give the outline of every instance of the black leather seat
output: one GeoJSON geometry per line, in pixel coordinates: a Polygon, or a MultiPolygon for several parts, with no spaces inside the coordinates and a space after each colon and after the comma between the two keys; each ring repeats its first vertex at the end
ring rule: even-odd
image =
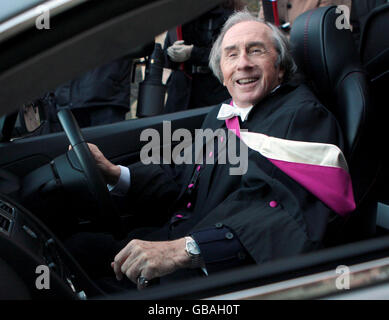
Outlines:
{"type": "Polygon", "coordinates": [[[389,4],[386,4],[374,9],[369,15],[362,31],[361,40],[359,49],[362,62],[368,74],[368,76],[374,85],[385,80],[389,80],[389,34],[388,36],[389,28],[389,4]]]}
{"type": "Polygon", "coordinates": [[[294,23],[291,34],[291,41],[293,53],[299,70],[311,83],[315,92],[324,105],[334,113],[343,131],[345,142],[345,148],[344,152],[348,162],[351,177],[353,182],[354,194],[357,205],[356,211],[350,214],[349,218],[345,221],[338,217],[330,221],[327,237],[327,245],[331,245],[368,238],[374,235],[376,223],[376,201],[373,188],[375,185],[378,167],[377,158],[373,155],[376,148],[372,143],[374,139],[374,121],[371,107],[368,83],[365,72],[361,64],[351,31],[347,29],[337,29],[336,22],[340,15],[336,13],[336,6],[323,7],[309,11],[298,17],[294,23]]]}
{"type": "Polygon", "coordinates": [[[370,13],[366,20],[362,33],[359,51],[362,63],[366,70],[370,84],[372,100],[378,116],[377,126],[379,130],[378,142],[381,148],[379,148],[383,166],[380,176],[378,187],[378,199],[383,202],[389,205],[389,193],[387,188],[389,176],[389,160],[388,153],[385,147],[389,146],[388,141],[388,136],[387,123],[389,119],[389,97],[387,89],[389,82],[389,3],[376,8],[370,13]]]}

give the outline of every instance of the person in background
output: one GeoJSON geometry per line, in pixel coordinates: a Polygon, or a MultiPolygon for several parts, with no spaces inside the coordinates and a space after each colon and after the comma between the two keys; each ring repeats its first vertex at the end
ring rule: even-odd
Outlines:
{"type": "Polygon", "coordinates": [[[210,50],[214,41],[219,33],[221,28],[230,15],[236,10],[241,10],[244,4],[239,0],[229,0],[214,8],[196,19],[176,28],[169,30],[165,39],[164,47],[166,67],[173,70],[167,82],[167,93],[168,95],[165,107],[165,112],[168,113],[194,108],[212,105],[223,101],[229,98],[228,91],[217,79],[212,73],[208,66],[210,50]]]}
{"type": "MultiPolygon", "coordinates": [[[[80,127],[87,127],[117,122],[124,120],[130,106],[130,92],[131,80],[132,58],[125,56],[87,72],[81,76],[66,83],[56,88],[52,95],[56,110],[65,107],[69,107],[74,115],[80,127]]],[[[61,126],[57,122],[56,131],[62,130],[61,126]]]]}
{"type": "MultiPolygon", "coordinates": [[[[291,28],[295,19],[300,15],[305,12],[312,9],[325,6],[336,5],[347,5],[351,10],[351,0],[277,0],[278,12],[281,26],[289,23],[289,28],[291,28]]],[[[259,17],[264,19],[264,12],[262,2],[263,0],[259,1],[260,6],[259,13],[259,17]]],[[[288,30],[288,28],[285,29],[288,30]]]]}
{"type": "MultiPolygon", "coordinates": [[[[62,108],[70,108],[80,128],[112,123],[124,120],[130,106],[130,94],[132,59],[126,56],[99,67],[85,73],[79,77],[71,80],[59,86],[53,91],[47,92],[27,105],[31,114],[31,106],[35,107],[39,110],[40,120],[40,124],[35,130],[31,131],[26,127],[27,123],[23,121],[24,116],[21,113],[18,120],[25,128],[29,136],[38,136],[62,131],[63,129],[57,116],[57,111],[62,108]]],[[[16,131],[15,135],[20,135],[16,131]]],[[[25,110],[26,106],[22,108],[25,110]]]]}

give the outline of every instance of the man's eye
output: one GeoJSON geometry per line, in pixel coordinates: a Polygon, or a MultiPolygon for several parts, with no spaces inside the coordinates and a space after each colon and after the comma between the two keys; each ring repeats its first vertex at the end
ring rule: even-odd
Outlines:
{"type": "Polygon", "coordinates": [[[237,53],[231,53],[227,55],[229,56],[227,57],[232,58],[237,56],[237,53]]]}
{"type": "Polygon", "coordinates": [[[254,48],[250,50],[250,53],[253,54],[261,54],[265,53],[265,50],[261,48],[254,48]]]}

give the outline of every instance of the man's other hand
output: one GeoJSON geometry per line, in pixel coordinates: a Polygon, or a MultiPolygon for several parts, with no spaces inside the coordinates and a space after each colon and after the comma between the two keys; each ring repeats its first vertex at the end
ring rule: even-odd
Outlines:
{"type": "Polygon", "coordinates": [[[138,283],[137,282],[139,276],[143,277],[148,281],[171,273],[179,269],[189,267],[191,262],[190,258],[185,250],[185,238],[172,241],[164,241],[160,242],[152,241],[132,240],[116,255],[111,265],[115,273],[118,280],[122,279],[123,275],[127,276],[131,281],[138,285],[138,289],[142,289],[146,286],[138,283]]]}

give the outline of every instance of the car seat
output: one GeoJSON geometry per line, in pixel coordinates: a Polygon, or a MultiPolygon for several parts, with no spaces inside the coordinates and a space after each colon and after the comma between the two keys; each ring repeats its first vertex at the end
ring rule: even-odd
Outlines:
{"type": "Polygon", "coordinates": [[[376,147],[371,143],[375,141],[374,114],[370,100],[369,87],[366,74],[360,61],[358,53],[350,28],[338,23],[339,19],[343,19],[336,6],[315,8],[298,17],[294,23],[291,33],[291,41],[292,51],[299,71],[313,87],[314,91],[323,104],[335,115],[342,129],[345,142],[344,154],[348,162],[350,174],[352,179],[355,199],[357,207],[346,220],[339,217],[330,220],[324,243],[328,246],[369,238],[375,235],[377,202],[374,195],[378,169],[378,161],[375,155],[376,147]]]}
{"type": "Polygon", "coordinates": [[[377,127],[379,131],[378,138],[380,157],[382,160],[383,165],[381,169],[377,186],[377,199],[381,202],[378,207],[378,218],[377,225],[389,230],[389,197],[386,186],[389,179],[389,160],[388,153],[385,146],[388,145],[386,129],[389,115],[388,100],[386,89],[389,83],[389,37],[387,33],[389,30],[389,4],[385,4],[374,9],[368,16],[364,25],[362,32],[359,50],[362,63],[365,67],[370,84],[372,100],[377,113],[377,127]]]}

